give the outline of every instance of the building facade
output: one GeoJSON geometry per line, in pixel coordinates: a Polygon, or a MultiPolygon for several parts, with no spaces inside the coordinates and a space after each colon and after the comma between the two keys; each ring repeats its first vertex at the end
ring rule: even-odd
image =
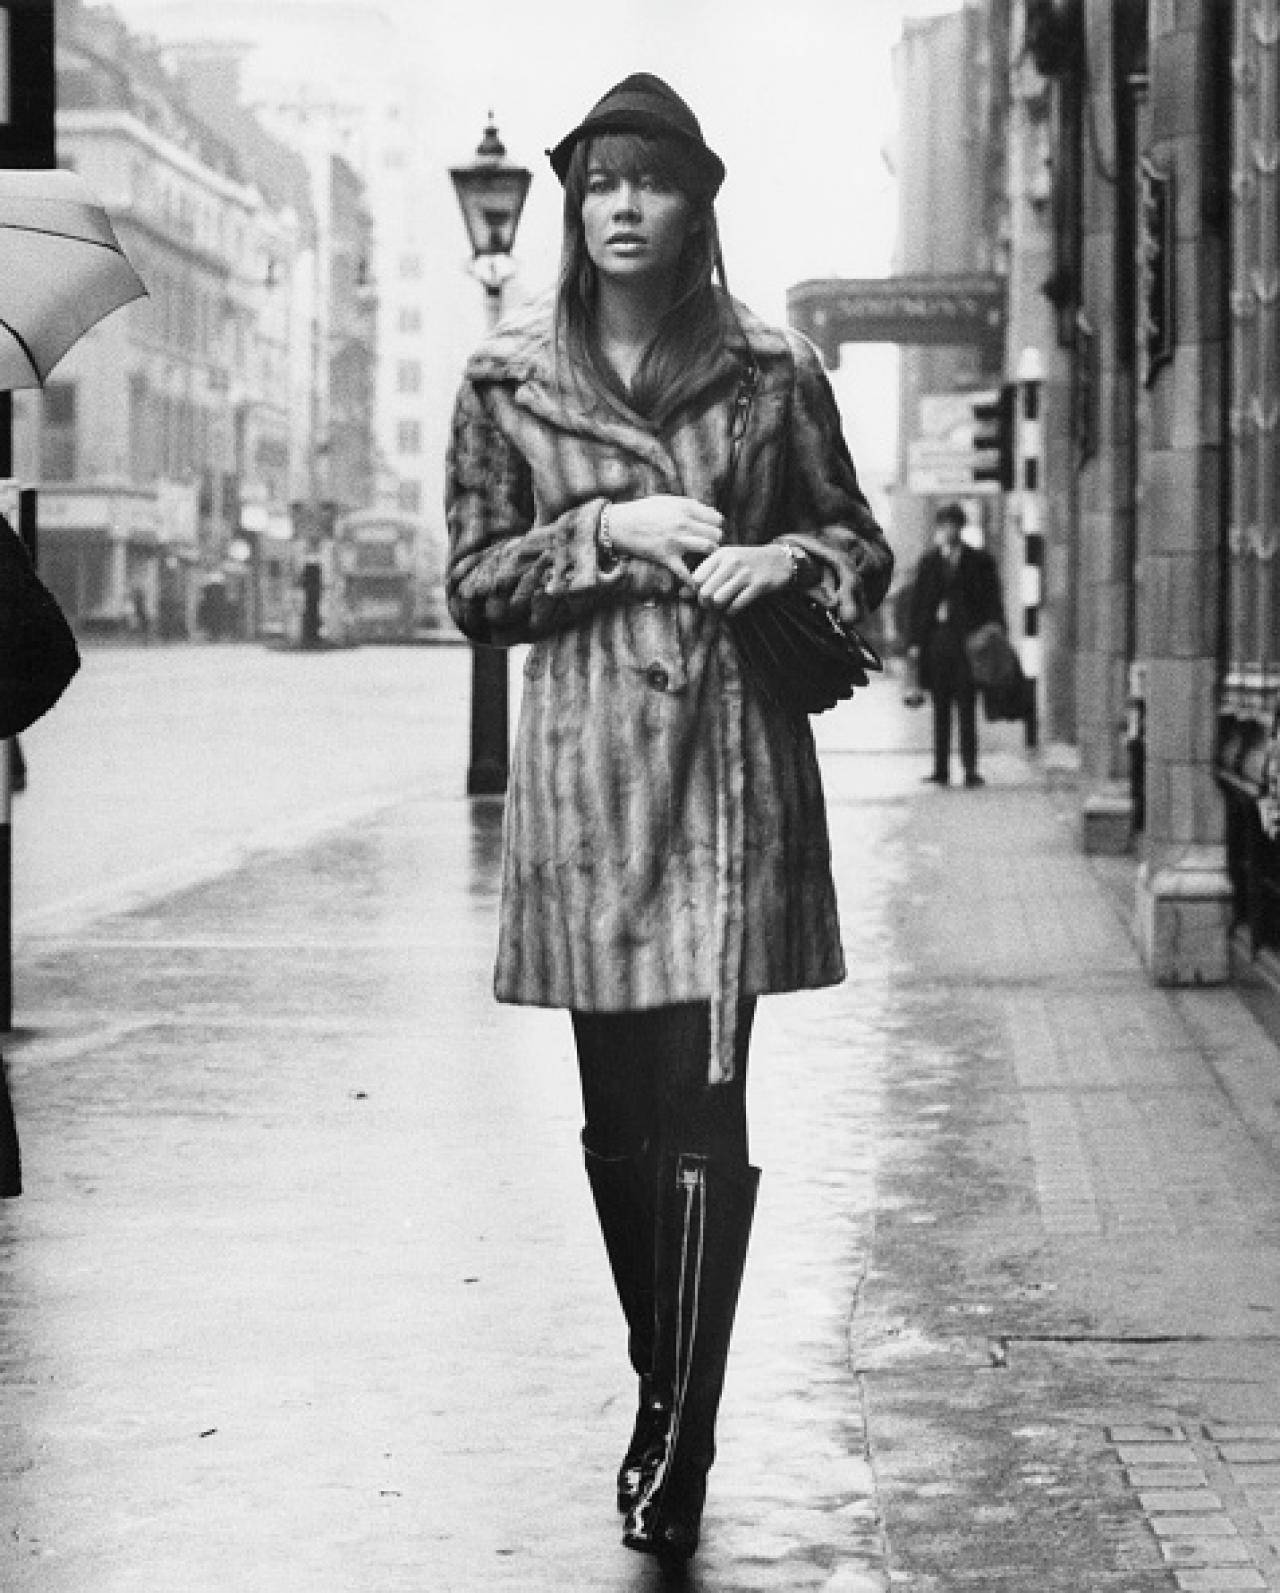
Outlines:
{"type": "MultiPolygon", "coordinates": [[[[1062,642],[1076,679],[1084,845],[1095,851],[1130,851],[1136,860],[1135,925],[1147,966],[1160,982],[1213,982],[1229,977],[1236,912],[1227,852],[1228,801],[1217,772],[1220,715],[1230,677],[1223,576],[1231,532],[1226,480],[1227,430],[1236,378],[1227,337],[1228,226],[1232,58],[1259,8],[1103,0],[1024,4],[1017,15],[1026,59],[1043,81],[1050,111],[1054,270],[1047,284],[1070,379],[1060,415],[1071,444],[1046,481],[1080,553],[1074,589],[1074,626],[1062,642]]],[[[1012,270],[1031,275],[1015,255],[1012,270]]]]}
{"type": "MultiPolygon", "coordinates": [[[[988,240],[1009,287],[1002,379],[1018,394],[1017,476],[1003,497],[1007,572],[1020,566],[1024,614],[1035,607],[1049,738],[1069,750],[1079,770],[1081,845],[1133,859],[1134,929],[1151,977],[1162,983],[1204,983],[1280,968],[1280,514],[1280,229],[1280,4],[1275,0],[972,0],[949,26],[978,28],[987,43],[969,59],[1007,99],[1003,147],[991,154],[1005,174],[1005,195],[988,240]],[[1028,436],[1034,440],[1034,477],[1025,474],[1028,436]]],[[[958,141],[975,136],[957,115],[951,130],[958,141]]]]}
{"type": "Polygon", "coordinates": [[[41,487],[42,559],[51,584],[81,628],[187,635],[200,625],[212,633],[255,634],[271,608],[286,604],[290,559],[270,555],[292,535],[289,504],[297,457],[307,442],[294,413],[291,372],[298,351],[292,288],[310,246],[305,196],[251,177],[236,145],[199,115],[154,52],[133,37],[112,10],[69,2],[58,11],[58,163],[78,170],[105,204],[150,294],[95,328],[58,367],[43,394],[20,395],[15,421],[16,473],[41,487]]]}
{"type": "MultiPolygon", "coordinates": [[[[938,17],[907,20],[893,60],[899,103],[903,109],[894,141],[894,163],[899,192],[899,219],[894,257],[894,274],[917,281],[975,277],[996,269],[1000,236],[991,213],[992,194],[1000,194],[1004,152],[1001,140],[990,135],[986,100],[1000,76],[983,69],[988,40],[982,15],[968,8],[938,17]]],[[[912,491],[908,461],[921,435],[922,400],[984,388],[999,379],[1000,348],[968,343],[904,345],[900,360],[899,411],[899,480],[894,496],[894,536],[900,564],[909,571],[930,543],[933,510],[942,500],[963,496],[953,491],[933,494],[912,491]]],[[[971,519],[998,548],[1003,529],[999,503],[972,496],[967,506],[971,519]]]]}
{"type": "MultiPolygon", "coordinates": [[[[422,195],[440,174],[424,170],[426,141],[419,125],[420,94],[409,75],[411,51],[389,11],[372,0],[121,0],[128,15],[158,38],[166,60],[181,68],[205,55],[237,51],[245,102],[274,135],[301,152],[309,167],[322,232],[331,214],[345,227],[332,161],[339,160],[359,179],[372,228],[369,247],[358,261],[361,312],[377,311],[371,415],[376,449],[372,504],[415,517],[424,572],[438,569],[443,537],[439,516],[441,466],[427,429],[426,408],[436,377],[422,195]]],[[[346,390],[353,379],[348,331],[333,329],[347,350],[337,384],[346,390]]]]}

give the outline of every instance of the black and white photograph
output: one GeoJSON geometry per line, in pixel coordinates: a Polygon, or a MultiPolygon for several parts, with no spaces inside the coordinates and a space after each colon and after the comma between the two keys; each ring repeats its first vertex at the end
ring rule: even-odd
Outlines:
{"type": "Polygon", "coordinates": [[[0,1593],[1280,1593],[1280,0],[0,0],[0,1593]]]}

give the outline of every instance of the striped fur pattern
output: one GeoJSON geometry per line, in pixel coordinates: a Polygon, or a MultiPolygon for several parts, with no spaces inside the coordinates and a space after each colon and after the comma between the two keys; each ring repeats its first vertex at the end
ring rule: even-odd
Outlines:
{"type": "MultiPolygon", "coordinates": [[[[741,368],[729,353],[705,391],[659,429],[594,387],[566,396],[555,381],[550,304],[544,301],[505,324],[472,356],[457,400],[448,469],[448,604],[459,627],[474,640],[500,646],[531,642],[508,801],[496,994],[504,1002],[619,1012],[699,999],[713,1002],[713,1080],[732,1070],[732,1017],[741,996],[835,984],[844,974],[820,778],[810,727],[763,702],[744,678],[723,622],[680,596],[670,573],[635,559],[601,570],[595,536],[603,504],[660,493],[686,494],[717,505],[728,472],[730,411],[741,368]]],[[[893,558],[859,488],[828,382],[810,344],[739,311],[761,371],[760,388],[740,454],[727,536],[754,544],[785,534],[812,551],[824,572],[818,595],[845,618],[882,600],[893,558]]]]}

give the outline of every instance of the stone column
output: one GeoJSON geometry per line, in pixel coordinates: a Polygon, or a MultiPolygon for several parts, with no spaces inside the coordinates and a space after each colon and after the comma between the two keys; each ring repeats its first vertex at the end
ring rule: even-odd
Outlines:
{"type": "Polygon", "coordinates": [[[1213,78],[1211,7],[1154,0],[1151,9],[1151,163],[1173,181],[1174,336],[1172,358],[1149,378],[1147,446],[1139,463],[1144,487],[1139,548],[1137,655],[1145,664],[1147,692],[1147,825],[1136,895],[1140,948],[1154,979],[1161,984],[1211,983],[1227,979],[1231,893],[1226,864],[1224,807],[1213,774],[1219,616],[1220,548],[1224,510],[1222,474],[1222,396],[1225,360],[1222,237],[1206,224],[1204,178],[1216,158],[1210,109],[1213,78]]]}

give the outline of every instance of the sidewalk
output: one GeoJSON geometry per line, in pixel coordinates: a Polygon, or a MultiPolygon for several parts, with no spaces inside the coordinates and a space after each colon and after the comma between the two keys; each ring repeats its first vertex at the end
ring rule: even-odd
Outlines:
{"type": "Polygon", "coordinates": [[[1148,985],[1115,901],[1077,852],[1071,803],[1033,785],[997,784],[971,802],[945,792],[910,805],[900,839],[914,863],[893,917],[903,971],[893,997],[903,1043],[887,1071],[871,1262],[854,1317],[853,1342],[895,1583],[920,1593],[945,1590],[1260,1589],[1280,1585],[1280,1055],[1233,990],[1163,992],[1148,985]]]}
{"type": "MultiPolygon", "coordinates": [[[[631,1418],[624,1346],[577,1151],[578,1101],[564,1015],[497,1008],[490,999],[499,809],[433,793],[136,910],[23,948],[21,1032],[6,1049],[24,1131],[29,1194],[0,1208],[0,1348],[6,1367],[0,1584],[8,1593],[467,1593],[658,1589],[657,1568],[619,1548],[610,1481],[631,1418]]],[[[1280,1058],[1233,992],[1163,993],[1148,986],[1109,895],[1078,853],[1066,810],[1009,736],[992,738],[985,791],[921,788],[923,726],[887,686],[820,725],[852,978],[836,991],[763,1004],[753,1062],[753,1155],[765,1171],[695,1589],[1054,1593],[1280,1587],[1280,1058]]]]}

